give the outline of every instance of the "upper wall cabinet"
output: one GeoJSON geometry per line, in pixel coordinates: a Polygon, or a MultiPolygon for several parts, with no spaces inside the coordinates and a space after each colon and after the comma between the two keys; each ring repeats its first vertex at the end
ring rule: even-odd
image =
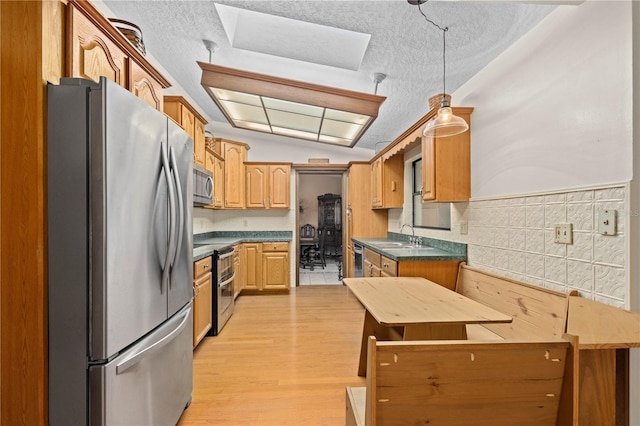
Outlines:
{"type": "Polygon", "coordinates": [[[402,156],[396,156],[386,159],[379,157],[371,163],[371,186],[372,202],[371,207],[375,209],[380,208],[400,208],[403,206],[404,196],[403,184],[404,178],[404,162],[402,156]]]}
{"type": "Polygon", "coordinates": [[[67,7],[67,76],[90,79],[96,81],[102,76],[109,78],[130,91],[158,110],[163,111],[163,89],[170,87],[170,83],[147,61],[142,53],[116,28],[87,1],[70,0],[67,7]]]}
{"type": "MultiPolygon", "coordinates": [[[[424,202],[453,202],[468,201],[470,197],[470,130],[459,135],[443,138],[422,137],[422,198],[424,202]]],[[[454,113],[464,119],[470,124],[471,111],[465,109],[461,111],[454,108],[454,113]]]]}
{"type": "Polygon", "coordinates": [[[291,164],[263,163],[245,163],[246,177],[246,208],[265,208],[270,209],[279,208],[286,209],[290,207],[290,176],[291,164]]]}
{"type": "Polygon", "coordinates": [[[194,162],[202,167],[206,167],[205,142],[205,126],[207,122],[198,111],[194,108],[181,96],[166,96],[164,99],[164,112],[186,131],[192,138],[194,142],[194,162]]]}

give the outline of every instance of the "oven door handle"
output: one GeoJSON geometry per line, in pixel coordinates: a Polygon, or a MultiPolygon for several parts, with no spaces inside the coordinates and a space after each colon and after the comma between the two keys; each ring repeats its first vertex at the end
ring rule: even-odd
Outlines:
{"type": "Polygon", "coordinates": [[[218,260],[223,260],[231,256],[235,253],[235,250],[234,250],[229,251],[229,252],[222,255],[218,257],[218,260]]]}
{"type": "Polygon", "coordinates": [[[225,286],[234,280],[235,276],[236,273],[234,272],[232,276],[228,279],[223,282],[219,283],[218,282],[218,287],[223,287],[225,286]]]}

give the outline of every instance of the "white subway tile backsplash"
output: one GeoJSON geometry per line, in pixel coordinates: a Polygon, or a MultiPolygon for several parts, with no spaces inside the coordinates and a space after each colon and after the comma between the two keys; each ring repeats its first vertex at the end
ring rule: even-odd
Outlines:
{"type": "Polygon", "coordinates": [[[628,220],[625,211],[629,188],[621,185],[608,188],[569,191],[565,192],[470,202],[466,212],[470,223],[468,240],[472,242],[468,247],[468,258],[469,264],[530,283],[563,291],[575,289],[583,296],[617,306],[624,306],[628,296],[627,258],[629,249],[625,227],[628,220]],[[602,236],[597,231],[597,212],[603,209],[613,209],[618,211],[618,233],[613,236],[602,236]],[[573,223],[573,244],[555,244],[553,227],[557,223],[573,223]]]}

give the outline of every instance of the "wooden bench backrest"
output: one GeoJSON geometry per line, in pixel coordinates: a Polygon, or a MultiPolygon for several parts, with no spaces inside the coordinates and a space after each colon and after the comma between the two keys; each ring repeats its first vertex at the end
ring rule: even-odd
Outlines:
{"type": "Polygon", "coordinates": [[[565,364],[569,366],[572,361],[569,341],[560,340],[551,342],[479,341],[437,341],[377,342],[374,336],[369,338],[368,352],[365,424],[369,426],[398,425],[479,425],[556,426],[565,364]]]}
{"type": "Polygon", "coordinates": [[[483,326],[505,339],[560,339],[566,330],[568,303],[569,295],[577,295],[577,292],[564,293],[555,291],[516,280],[496,275],[461,264],[459,269],[456,287],[457,292],[478,302],[509,315],[513,318],[512,323],[498,324],[484,324],[483,326]]]}

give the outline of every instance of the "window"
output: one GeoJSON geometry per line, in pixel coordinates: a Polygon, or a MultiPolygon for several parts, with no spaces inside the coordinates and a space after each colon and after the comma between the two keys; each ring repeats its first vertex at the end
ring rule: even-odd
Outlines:
{"type": "Polygon", "coordinates": [[[413,195],[413,201],[412,205],[413,213],[413,227],[442,229],[451,230],[451,220],[450,203],[423,203],[421,190],[422,188],[422,159],[418,159],[412,163],[413,179],[412,191],[413,195]]]}

